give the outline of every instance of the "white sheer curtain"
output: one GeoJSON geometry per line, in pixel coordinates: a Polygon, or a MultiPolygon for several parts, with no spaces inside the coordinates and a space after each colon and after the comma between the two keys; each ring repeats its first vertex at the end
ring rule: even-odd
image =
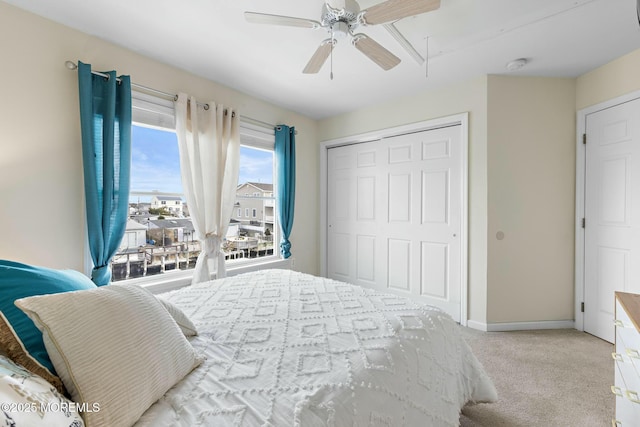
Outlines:
{"type": "Polygon", "coordinates": [[[176,130],[178,138],[182,181],[188,208],[194,226],[196,238],[201,242],[201,252],[196,263],[192,284],[210,280],[211,273],[215,272],[217,278],[226,277],[225,258],[220,248],[226,234],[235,202],[239,168],[240,145],[239,126],[239,116],[229,108],[209,102],[208,109],[196,103],[196,99],[181,92],[175,102],[176,118],[176,130]]]}

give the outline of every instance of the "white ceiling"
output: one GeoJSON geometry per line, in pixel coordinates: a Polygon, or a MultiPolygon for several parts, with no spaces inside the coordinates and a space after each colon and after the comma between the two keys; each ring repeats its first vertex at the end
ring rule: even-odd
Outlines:
{"type": "MultiPolygon", "coordinates": [[[[395,25],[423,56],[429,52],[427,66],[416,63],[382,26],[370,26],[362,30],[403,60],[396,68],[385,72],[343,39],[334,49],[333,64],[334,80],[329,79],[329,60],[317,75],[304,75],[301,71],[319,44],[327,35],[323,29],[316,30],[252,24],[245,22],[243,11],[277,14],[319,20],[323,0],[283,0],[273,1],[249,0],[108,0],[1,0],[135,51],[316,119],[324,118],[394,98],[487,74],[507,74],[505,63],[517,58],[527,58],[529,62],[525,67],[509,74],[528,76],[575,77],[640,47],[640,28],[636,14],[636,0],[442,0],[439,10],[399,21],[395,25]]],[[[377,3],[381,0],[358,0],[362,9],[377,3]]]]}

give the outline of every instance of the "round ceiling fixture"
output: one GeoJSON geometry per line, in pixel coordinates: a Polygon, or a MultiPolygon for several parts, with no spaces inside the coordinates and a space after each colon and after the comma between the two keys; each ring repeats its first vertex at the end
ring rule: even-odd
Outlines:
{"type": "Polygon", "coordinates": [[[520,69],[525,66],[528,62],[529,61],[525,58],[521,58],[508,62],[506,65],[506,69],[511,72],[511,71],[515,71],[520,69]]]}
{"type": "Polygon", "coordinates": [[[346,38],[350,31],[349,25],[345,22],[340,21],[333,23],[331,26],[331,30],[332,34],[335,39],[342,39],[346,38]]]}

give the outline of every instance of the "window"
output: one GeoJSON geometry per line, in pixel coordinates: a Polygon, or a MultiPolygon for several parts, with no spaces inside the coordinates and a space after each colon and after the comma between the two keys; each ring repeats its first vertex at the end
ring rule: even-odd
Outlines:
{"type": "MultiPolygon", "coordinates": [[[[131,174],[130,213],[125,235],[118,251],[112,261],[113,281],[173,273],[194,268],[201,246],[196,239],[181,185],[180,165],[172,102],[134,92],[133,99],[132,154],[131,174]]],[[[275,204],[273,197],[261,197],[249,196],[252,200],[247,204],[245,195],[256,193],[254,185],[265,186],[273,194],[274,157],[273,152],[274,137],[272,132],[241,125],[241,141],[240,170],[236,201],[237,217],[241,218],[242,210],[240,202],[251,207],[245,207],[245,217],[249,218],[249,210],[253,212],[253,219],[242,221],[231,220],[226,238],[221,248],[225,253],[228,269],[268,258],[280,259],[274,249],[274,235],[277,231],[274,212],[275,204]],[[257,218],[257,208],[267,213],[261,218],[257,218]]]]}

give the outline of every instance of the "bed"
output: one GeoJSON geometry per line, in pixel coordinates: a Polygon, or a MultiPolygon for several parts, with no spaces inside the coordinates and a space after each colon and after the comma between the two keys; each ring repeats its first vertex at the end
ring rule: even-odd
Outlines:
{"type": "Polygon", "coordinates": [[[188,287],[160,296],[181,308],[198,329],[198,335],[189,341],[207,359],[148,409],[135,425],[139,427],[165,425],[192,426],[458,426],[461,407],[469,402],[491,402],[497,398],[494,386],[460,334],[458,325],[447,315],[433,307],[414,303],[410,300],[328,279],[286,270],[263,270],[188,287]]]}
{"type": "Polygon", "coordinates": [[[0,401],[5,422],[13,426],[33,425],[33,417],[51,426],[75,427],[130,426],[257,426],[268,427],[291,426],[458,426],[461,408],[469,402],[491,402],[497,398],[494,386],[460,334],[459,326],[441,310],[400,297],[328,279],[286,270],[264,270],[203,283],[156,296],[136,285],[95,286],[86,276],[74,271],[59,271],[4,261],[0,263],[0,345],[10,357],[0,356],[0,401]]]}

